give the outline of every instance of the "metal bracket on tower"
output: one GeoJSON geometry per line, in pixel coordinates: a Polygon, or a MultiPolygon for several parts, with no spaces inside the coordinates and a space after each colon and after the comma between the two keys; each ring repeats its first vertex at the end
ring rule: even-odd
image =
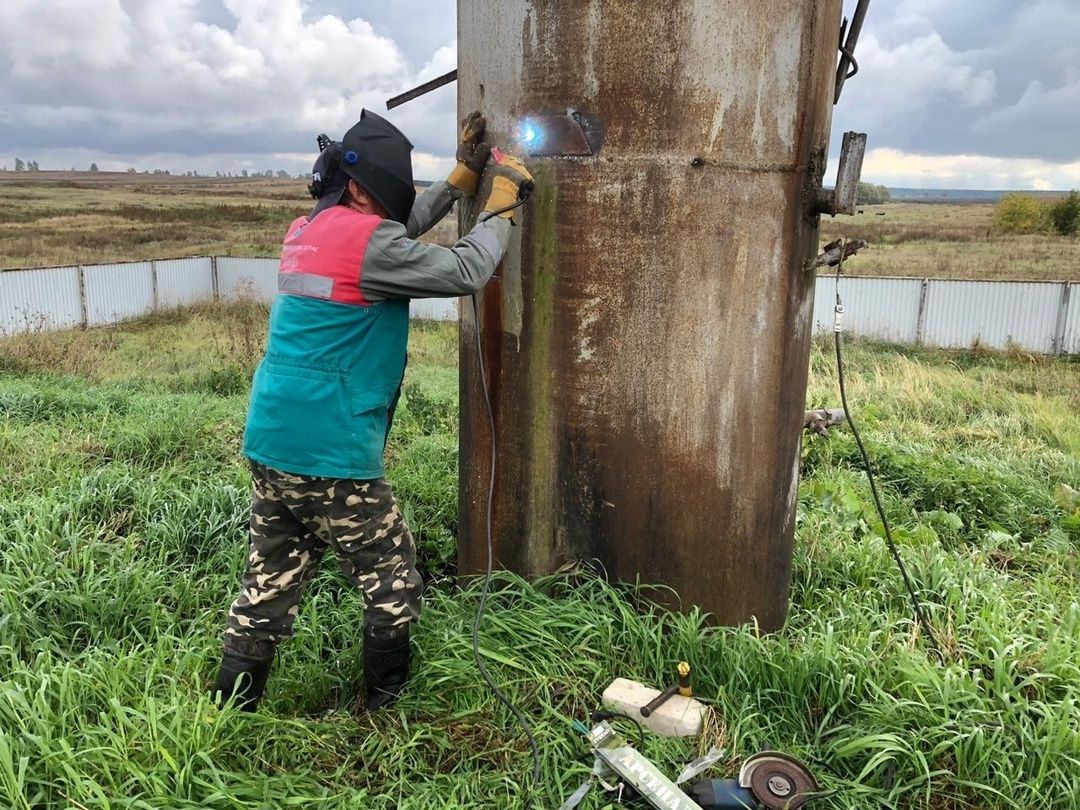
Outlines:
{"type": "Polygon", "coordinates": [[[807,262],[805,269],[807,273],[823,267],[835,267],[843,261],[867,247],[868,243],[864,240],[854,240],[848,241],[838,240],[825,246],[824,251],[814,259],[807,262]]]}
{"type": "Polygon", "coordinates": [[[858,187],[861,177],[861,170],[866,150],[867,138],[866,133],[848,132],[844,134],[836,186],[832,189],[818,189],[815,209],[817,213],[835,215],[839,214],[854,215],[857,207],[858,187]]]}

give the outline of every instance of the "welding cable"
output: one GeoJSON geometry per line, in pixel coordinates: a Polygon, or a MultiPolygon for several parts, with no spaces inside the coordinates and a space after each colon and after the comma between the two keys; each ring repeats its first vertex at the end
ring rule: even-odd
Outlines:
{"type": "MultiPolygon", "coordinates": [[[[496,430],[490,393],[488,388],[483,353],[481,326],[477,293],[471,295],[476,335],[476,343],[480,380],[489,427],[491,449],[490,466],[486,506],[486,534],[487,556],[486,570],[480,600],[474,619],[472,630],[472,648],[475,664],[487,686],[499,701],[511,711],[523,729],[530,747],[532,759],[531,781],[525,803],[526,810],[532,805],[532,795],[540,779],[540,757],[538,745],[531,726],[525,715],[495,683],[487,672],[480,653],[479,642],[479,632],[493,576],[494,552],[493,523],[493,507],[497,457],[496,448],[496,430]]],[[[514,208],[522,204],[522,200],[509,208],[514,208]]]]}
{"type": "Polygon", "coordinates": [[[528,191],[514,203],[489,212],[483,212],[478,218],[478,222],[484,222],[503,213],[514,210],[520,207],[527,201],[529,191],[528,191]]]}
{"type": "Polygon", "coordinates": [[[870,459],[848,405],[842,350],[842,332],[838,321],[844,310],[839,291],[839,281],[842,270],[845,245],[842,244],[835,277],[836,317],[834,328],[835,350],[839,385],[844,413],[860,452],[876,509],[881,520],[887,545],[898,568],[911,601],[917,621],[923,628],[932,647],[939,657],[943,659],[943,653],[891,533],[890,527],[876,484],[870,459]]]}

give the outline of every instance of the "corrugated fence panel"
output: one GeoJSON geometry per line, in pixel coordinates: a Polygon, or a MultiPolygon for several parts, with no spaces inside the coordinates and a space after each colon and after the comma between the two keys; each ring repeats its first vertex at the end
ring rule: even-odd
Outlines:
{"type": "Polygon", "coordinates": [[[11,334],[30,331],[71,328],[79,326],[82,321],[82,309],[77,266],[0,272],[0,334],[11,334]]]}
{"type": "MultiPolygon", "coordinates": [[[[1080,354],[1080,283],[1070,284],[1067,305],[1063,310],[1063,287],[1061,283],[930,280],[926,285],[923,343],[948,348],[968,348],[976,342],[991,348],[1006,348],[1011,344],[1039,353],[1080,354]],[[1055,344],[1055,334],[1061,335],[1061,346],[1055,344]]],[[[270,304],[276,294],[277,258],[194,258],[156,261],[158,310],[167,310],[213,298],[215,263],[218,295],[223,302],[249,298],[270,304]]],[[[84,318],[78,267],[61,267],[0,272],[0,334],[78,327],[84,318]]],[[[891,342],[913,343],[918,340],[919,304],[922,293],[922,279],[849,277],[841,278],[841,295],[845,305],[844,331],[891,342]]],[[[154,279],[150,262],[86,265],[83,270],[87,317],[89,326],[105,325],[150,313],[154,308],[154,279]]],[[[832,331],[835,279],[824,273],[817,279],[813,317],[815,332],[832,331]]],[[[415,299],[411,304],[411,318],[449,321],[458,319],[458,299],[415,299]]]]}
{"type": "MultiPolygon", "coordinates": [[[[891,342],[912,343],[916,341],[920,298],[922,293],[922,279],[890,278],[840,277],[840,296],[846,309],[841,322],[845,332],[891,342]]],[[[836,292],[835,276],[823,276],[818,277],[815,295],[815,331],[831,331],[833,327],[836,292]]]]}
{"type": "Polygon", "coordinates": [[[151,262],[87,265],[83,268],[88,326],[105,325],[151,313],[154,302],[151,262]]]}
{"type": "Polygon", "coordinates": [[[249,299],[270,303],[276,295],[279,260],[267,258],[231,258],[219,257],[217,261],[218,290],[220,299],[226,301],[249,299]]]}
{"type": "Polygon", "coordinates": [[[434,298],[432,299],[415,299],[410,302],[410,315],[412,319],[445,321],[456,321],[458,317],[458,298],[434,298]]]}
{"type": "Polygon", "coordinates": [[[157,304],[159,310],[167,310],[213,299],[212,260],[208,257],[195,257],[173,260],[159,260],[154,263],[157,276],[157,304]]]}
{"type": "Polygon", "coordinates": [[[833,289],[829,284],[831,280],[820,274],[816,281],[814,297],[813,328],[814,333],[831,331],[833,326],[833,316],[835,301],[833,289]]]}
{"type": "Polygon", "coordinates": [[[1038,282],[998,282],[931,280],[928,286],[924,338],[927,345],[950,348],[970,347],[977,341],[982,345],[994,348],[1007,348],[1010,343],[1032,351],[1047,353],[1052,352],[1054,332],[1061,296],[1061,284],[1038,282]]]}
{"type": "Polygon", "coordinates": [[[1068,307],[1066,316],[1064,338],[1064,352],[1070,354],[1080,354],[1080,283],[1074,283],[1070,285],[1068,307]]]}

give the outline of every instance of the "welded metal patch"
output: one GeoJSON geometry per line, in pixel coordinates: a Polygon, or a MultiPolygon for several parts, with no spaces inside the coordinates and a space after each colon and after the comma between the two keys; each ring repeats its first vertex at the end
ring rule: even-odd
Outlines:
{"type": "Polygon", "coordinates": [[[834,213],[852,215],[856,213],[857,206],[858,186],[861,179],[861,172],[867,145],[867,137],[866,133],[846,132],[843,137],[843,141],[837,180],[834,195],[834,213]]]}
{"type": "Polygon", "coordinates": [[[817,203],[815,207],[817,212],[835,216],[839,214],[854,215],[857,207],[858,188],[861,177],[861,172],[867,145],[867,137],[866,133],[846,132],[844,136],[836,186],[832,189],[819,189],[817,193],[817,203]]]}
{"type": "Polygon", "coordinates": [[[535,157],[577,157],[590,156],[599,151],[602,139],[602,132],[597,120],[578,111],[562,115],[544,115],[530,116],[522,121],[519,134],[520,143],[526,154],[535,157]]]}

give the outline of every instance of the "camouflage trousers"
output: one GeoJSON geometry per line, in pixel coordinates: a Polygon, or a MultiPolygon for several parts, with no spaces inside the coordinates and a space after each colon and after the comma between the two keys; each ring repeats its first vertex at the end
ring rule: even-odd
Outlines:
{"type": "Polygon", "coordinates": [[[361,590],[365,603],[364,632],[383,637],[395,636],[420,615],[422,580],[416,568],[415,545],[386,479],[360,480],[334,479],[292,475],[252,462],[253,494],[249,536],[249,557],[240,592],[229,611],[225,636],[225,649],[252,658],[272,658],[277,643],[291,635],[301,598],[327,548],[332,549],[345,576],[361,590]]]}

